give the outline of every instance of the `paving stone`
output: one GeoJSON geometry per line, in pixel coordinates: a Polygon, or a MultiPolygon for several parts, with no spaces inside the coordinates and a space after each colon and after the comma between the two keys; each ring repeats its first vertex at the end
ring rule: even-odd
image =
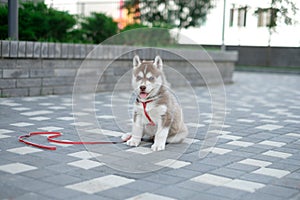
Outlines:
{"type": "Polygon", "coordinates": [[[133,189],[129,190],[128,188],[122,187],[117,187],[119,188],[114,188],[110,189],[97,193],[98,195],[106,197],[112,199],[126,199],[140,194],[140,191],[135,190],[133,189]]]}
{"type": "MultiPolygon", "coordinates": [[[[25,199],[65,199],[119,199],[140,197],[159,196],[177,199],[212,199],[216,200],[237,199],[284,199],[299,200],[300,164],[300,144],[298,116],[300,111],[299,94],[297,84],[299,80],[298,76],[238,73],[235,80],[241,84],[225,85],[228,96],[228,111],[222,135],[218,140],[212,153],[207,154],[205,158],[199,159],[199,153],[208,127],[208,123],[211,116],[210,105],[210,96],[204,87],[195,90],[199,98],[201,120],[198,124],[189,124],[189,129],[193,131],[196,125],[198,129],[194,138],[199,139],[194,141],[190,139],[182,152],[181,145],[167,144],[167,150],[155,155],[150,149],[151,143],[146,142],[138,148],[130,148],[123,144],[102,146],[76,145],[65,147],[60,147],[55,151],[41,150],[18,142],[17,137],[28,132],[43,130],[61,131],[65,134],[61,139],[68,140],[95,139],[99,133],[94,127],[89,127],[88,121],[77,121],[77,128],[90,130],[89,137],[80,135],[72,124],[77,116],[85,118],[94,110],[83,108],[76,111],[72,110],[72,95],[31,97],[27,98],[0,98],[0,113],[3,119],[0,123],[0,152],[1,156],[0,165],[0,186],[0,198],[25,199]],[[66,187],[82,183],[89,183],[98,177],[117,176],[131,181],[126,184],[104,190],[105,186],[96,188],[93,194],[77,191],[66,187]],[[143,166],[150,169],[149,159],[155,161],[157,169],[147,173],[130,173],[119,171],[108,165],[93,166],[104,160],[118,163],[121,159],[125,163],[119,163],[121,170],[123,164],[134,166],[132,154],[140,156],[143,166]],[[29,169],[23,166],[23,171],[17,171],[18,167],[6,168],[11,164],[34,167],[29,169]],[[227,180],[220,185],[212,177],[217,177],[217,180],[227,180]],[[172,167],[168,167],[168,160],[177,164],[172,167]],[[277,88],[272,87],[280,81],[281,86],[277,88]],[[283,77],[290,81],[282,82],[283,77]]],[[[111,113],[111,93],[96,93],[95,101],[97,116],[102,128],[106,130],[106,137],[117,140],[121,132],[114,120],[119,119],[111,113]]],[[[53,73],[56,65],[71,67],[79,62],[68,63],[57,61],[46,61],[42,63],[50,69],[49,73],[53,73]]],[[[30,138],[33,142],[48,144],[44,136],[30,138]]],[[[39,74],[29,70],[29,77],[47,78],[47,74],[39,74]]],[[[6,66],[6,69],[14,69],[20,65],[28,66],[25,61],[21,61],[12,66],[6,66]]],[[[186,95],[188,91],[179,89],[182,96],[186,95]]],[[[191,117],[187,111],[186,121],[190,121],[191,117]]],[[[79,56],[79,52],[73,51],[72,56],[79,56]]],[[[91,97],[83,96],[82,100],[87,101],[91,97]]],[[[184,103],[190,104],[187,98],[183,99],[184,103]]],[[[42,64],[37,62],[33,70],[42,64]]],[[[67,80],[58,83],[63,85],[67,80]]],[[[62,75],[67,71],[59,71],[62,75]]],[[[54,53],[49,48],[48,53],[54,53]]],[[[53,94],[53,88],[49,88],[53,94]]]]}
{"type": "Polygon", "coordinates": [[[279,197],[285,198],[286,199],[293,196],[294,195],[298,193],[298,191],[294,189],[287,188],[278,186],[268,185],[270,186],[267,186],[259,190],[259,192],[268,194],[273,195],[279,197]]]}
{"type": "Polygon", "coordinates": [[[214,194],[204,193],[199,193],[196,195],[192,195],[187,198],[187,199],[192,200],[200,200],[198,199],[205,200],[227,200],[231,199],[223,196],[218,196],[214,194]]]}
{"type": "Polygon", "coordinates": [[[172,185],[154,191],[155,194],[158,194],[173,198],[174,199],[186,199],[190,196],[193,195],[197,195],[198,193],[198,192],[182,188],[181,188],[176,185],[172,185]]]}
{"type": "Polygon", "coordinates": [[[143,180],[148,181],[150,181],[155,183],[164,184],[174,184],[182,181],[186,179],[184,178],[173,176],[168,175],[164,174],[154,174],[154,175],[147,177],[143,180]]]}
{"type": "Polygon", "coordinates": [[[230,188],[224,187],[214,187],[206,191],[206,192],[211,194],[214,195],[225,197],[229,199],[240,199],[246,194],[248,193],[244,191],[243,191],[230,188]]]}
{"type": "Polygon", "coordinates": [[[230,178],[232,179],[237,178],[241,176],[247,172],[236,170],[237,169],[224,168],[220,168],[215,170],[214,170],[209,173],[216,175],[217,175],[221,176],[220,175],[225,177],[230,178]]]}
{"type": "Polygon", "coordinates": [[[33,192],[28,192],[30,193],[27,193],[23,195],[19,196],[16,198],[14,199],[17,200],[41,200],[39,199],[51,200],[50,196],[49,198],[39,194],[37,194],[33,192]]]}
{"type": "Polygon", "coordinates": [[[256,193],[248,194],[244,196],[243,197],[244,200],[255,200],[259,199],[268,200],[282,200],[282,198],[281,197],[277,197],[273,195],[263,193],[257,192],[256,193]]]}
{"type": "Polygon", "coordinates": [[[61,187],[57,187],[55,188],[47,189],[39,191],[39,195],[40,194],[44,196],[48,197],[52,199],[72,199],[81,195],[82,195],[82,193],[77,191],[72,190],[67,188],[61,187]]]}

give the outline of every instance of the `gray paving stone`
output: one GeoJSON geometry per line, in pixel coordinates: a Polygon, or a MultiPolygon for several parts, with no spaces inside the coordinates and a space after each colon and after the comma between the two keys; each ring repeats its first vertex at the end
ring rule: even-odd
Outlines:
{"type": "Polygon", "coordinates": [[[137,181],[130,183],[124,186],[124,187],[134,190],[142,192],[152,191],[156,191],[155,190],[163,187],[163,184],[156,183],[148,181],[142,180],[137,180],[137,181]]]}
{"type": "Polygon", "coordinates": [[[134,190],[135,189],[130,189],[123,187],[117,187],[119,188],[115,188],[107,190],[97,193],[95,194],[97,195],[106,197],[112,199],[118,199],[120,200],[132,197],[140,194],[140,191],[134,190]]]}
{"type": "Polygon", "coordinates": [[[196,195],[192,195],[186,198],[186,199],[193,200],[200,200],[198,199],[205,200],[229,200],[229,198],[223,196],[219,196],[212,194],[206,193],[202,192],[204,193],[199,193],[196,195]]]}
{"type": "Polygon", "coordinates": [[[247,200],[256,200],[260,199],[265,200],[284,200],[280,197],[277,197],[273,195],[263,193],[257,192],[255,193],[251,193],[246,195],[242,197],[242,199],[247,200]]]}
{"type": "Polygon", "coordinates": [[[228,165],[225,167],[232,169],[234,169],[247,172],[251,172],[259,168],[260,167],[249,165],[248,165],[240,163],[233,163],[228,165]]]}
{"type": "Polygon", "coordinates": [[[156,183],[169,185],[170,184],[174,184],[182,181],[186,179],[184,178],[173,176],[168,175],[164,174],[154,174],[154,175],[147,177],[142,180],[146,181],[150,181],[156,183]]]}
{"type": "Polygon", "coordinates": [[[176,185],[172,185],[170,186],[169,186],[153,191],[154,194],[157,194],[176,199],[188,199],[188,197],[193,195],[196,196],[198,195],[198,192],[186,189],[179,187],[176,185]]]}
{"type": "Polygon", "coordinates": [[[243,196],[247,194],[248,192],[243,191],[229,188],[223,187],[214,187],[206,191],[206,192],[211,194],[214,195],[225,197],[229,199],[243,199],[243,196]]]}
{"type": "Polygon", "coordinates": [[[183,168],[179,168],[181,169],[176,169],[165,172],[163,173],[165,174],[173,176],[176,176],[184,178],[189,179],[191,178],[199,175],[203,173],[201,172],[199,172],[190,170],[183,168]]]}
{"type": "Polygon", "coordinates": [[[19,198],[17,197],[24,195],[22,194],[26,193],[26,190],[21,189],[16,187],[12,185],[1,184],[0,200],[1,199],[14,199],[19,198]]]}
{"type": "Polygon", "coordinates": [[[193,170],[199,172],[207,172],[213,170],[217,168],[217,166],[216,166],[205,164],[200,161],[196,162],[195,162],[190,165],[186,166],[185,169],[193,170]]]}
{"type": "Polygon", "coordinates": [[[296,195],[290,198],[290,200],[299,200],[300,198],[300,194],[296,194],[296,195]]]}
{"type": "Polygon", "coordinates": [[[268,194],[280,197],[287,199],[293,196],[299,192],[298,190],[288,188],[284,187],[269,185],[259,190],[259,192],[268,194]]]}
{"type": "MultiPolygon", "coordinates": [[[[284,122],[293,119],[269,110],[284,109],[291,115],[300,116],[299,92],[296,86],[299,81],[297,76],[275,75],[276,78],[267,74],[249,74],[237,73],[236,80],[239,84],[226,85],[229,112],[227,115],[225,124],[230,126],[223,129],[233,135],[242,137],[239,141],[254,142],[251,147],[243,147],[226,144],[232,140],[222,139],[217,140],[216,147],[232,150],[222,155],[210,153],[203,159],[199,159],[198,154],[203,141],[191,145],[179,156],[177,145],[168,145],[167,150],[161,153],[161,159],[167,159],[173,156],[179,157],[180,161],[192,163],[179,169],[165,168],[148,173],[126,173],[104,165],[87,170],[68,165],[68,163],[81,160],[67,154],[88,150],[99,150],[102,155],[99,159],[103,158],[118,162],[119,159],[127,160],[126,164],[132,164],[130,155],[123,151],[129,149],[126,145],[120,144],[117,151],[112,152],[109,146],[82,146],[58,147],[56,151],[45,151],[20,155],[6,150],[26,146],[18,142],[17,137],[21,134],[51,126],[61,127],[64,135],[61,139],[78,140],[80,139],[74,126],[69,124],[75,121],[65,121],[58,118],[72,116],[72,95],[19,98],[0,98],[0,114],[3,120],[0,120],[0,167],[7,164],[19,162],[36,167],[37,169],[13,175],[0,170],[0,198],[27,199],[43,198],[56,199],[120,199],[124,196],[131,197],[145,192],[174,197],[178,199],[212,199],[217,200],[236,199],[270,199],[274,200],[299,199],[300,167],[300,138],[296,136],[287,136],[288,133],[299,133],[299,123],[284,122]],[[112,174],[136,180],[126,185],[91,195],[64,188],[64,185],[77,183],[112,174]],[[207,173],[225,178],[234,178],[266,184],[263,188],[251,193],[224,187],[190,181],[190,179],[207,173]],[[281,178],[252,173],[261,167],[237,163],[248,158],[255,159],[272,163],[267,168],[286,170],[291,173],[281,178]],[[268,150],[272,150],[292,154],[287,158],[261,155],[268,150]],[[284,126],[284,128],[271,131],[254,128],[265,124],[274,124],[284,126]],[[265,140],[285,142],[284,146],[280,147],[257,144],[265,140]],[[50,110],[54,113],[31,116],[26,116],[20,113],[35,111],[50,110]],[[26,122],[34,125],[24,127],[16,127],[11,124],[26,122]],[[278,123],[267,122],[264,115],[273,116],[278,123]],[[35,117],[47,117],[47,120],[40,121],[29,119],[35,117]],[[255,121],[250,123],[237,121],[241,119],[250,119],[255,121]],[[280,79],[281,87],[273,88],[280,79]],[[56,110],[50,107],[64,107],[64,109],[56,110]],[[5,129],[14,131],[6,134],[5,129]],[[15,189],[22,192],[13,193],[15,189]],[[261,117],[254,113],[261,113],[261,117]],[[285,77],[287,81],[281,82],[285,77]],[[29,182],[34,187],[29,187],[29,182]],[[23,112],[22,109],[30,109],[23,112]],[[268,83],[264,82],[268,78],[268,83]]],[[[112,94],[108,92],[96,94],[96,100],[102,103],[96,105],[98,115],[112,115],[111,109],[105,105],[110,104],[112,94]]],[[[63,68],[73,69],[74,65],[80,64],[79,60],[67,63],[56,60],[43,63],[50,69],[49,73],[54,73],[54,67],[59,66],[63,68]]],[[[99,121],[104,129],[120,131],[114,120],[107,119],[99,121]]],[[[37,62],[29,73],[29,77],[46,78],[48,74],[38,74],[38,70],[41,64],[37,62]]],[[[5,66],[5,69],[17,70],[22,67],[29,68],[28,63],[24,60],[9,66],[5,66]]],[[[205,88],[198,88],[194,91],[199,94],[200,102],[210,98],[205,88]]],[[[208,127],[207,122],[205,127],[199,128],[195,137],[203,139],[208,127]]],[[[201,113],[210,113],[209,102],[201,104],[201,113]]],[[[36,142],[47,144],[46,137],[30,138],[36,142]]],[[[201,115],[203,121],[209,119],[208,114],[201,115]]],[[[53,88],[48,87],[49,93],[53,94],[53,88]]],[[[142,156],[145,163],[150,161],[142,156]]],[[[144,147],[150,148],[151,142],[144,147]]],[[[182,95],[188,92],[182,89],[182,95]]],[[[98,158],[89,160],[98,162],[98,158]]],[[[192,117],[187,114],[187,121],[192,117]]],[[[156,159],[153,154],[150,159],[156,159]]]]}
{"type": "Polygon", "coordinates": [[[238,178],[245,174],[246,173],[245,171],[241,171],[236,169],[224,168],[225,167],[221,168],[211,171],[210,174],[213,174],[229,178],[234,179],[238,178]]]}
{"type": "Polygon", "coordinates": [[[111,200],[111,199],[110,197],[106,197],[99,195],[83,194],[84,195],[80,195],[76,197],[72,197],[72,200],[111,200]]]}
{"type": "Polygon", "coordinates": [[[287,187],[293,189],[297,189],[299,192],[300,188],[300,180],[291,178],[288,178],[284,177],[284,178],[277,180],[272,184],[284,187],[287,187]]]}
{"type": "Polygon", "coordinates": [[[249,181],[261,183],[265,184],[269,184],[276,180],[277,179],[271,176],[261,175],[263,174],[248,173],[250,174],[241,175],[243,176],[239,177],[240,179],[249,181]]]}
{"type": "Polygon", "coordinates": [[[16,198],[14,199],[17,200],[42,200],[40,199],[47,200],[51,200],[50,196],[49,198],[42,195],[31,192],[30,192],[28,193],[27,193],[23,195],[19,196],[16,198]]]}
{"type": "Polygon", "coordinates": [[[54,199],[72,199],[81,195],[85,193],[82,193],[77,191],[62,187],[56,187],[54,188],[49,189],[45,190],[42,190],[37,193],[42,194],[40,195],[45,196],[54,199]]]}
{"type": "Polygon", "coordinates": [[[65,186],[63,185],[68,185],[74,183],[80,182],[81,179],[79,178],[74,177],[69,175],[63,174],[57,174],[59,175],[54,175],[43,179],[43,181],[44,181],[55,184],[65,186]]]}

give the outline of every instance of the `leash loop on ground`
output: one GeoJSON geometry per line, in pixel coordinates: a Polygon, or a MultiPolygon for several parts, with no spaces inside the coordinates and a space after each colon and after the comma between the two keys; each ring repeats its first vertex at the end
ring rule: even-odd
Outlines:
{"type": "Polygon", "coordinates": [[[93,144],[116,144],[125,142],[131,138],[126,138],[126,140],[118,141],[96,141],[92,142],[88,141],[69,141],[54,139],[59,137],[63,135],[62,134],[61,132],[31,132],[31,133],[24,135],[19,136],[18,141],[28,145],[43,149],[52,150],[56,150],[56,146],[43,145],[39,144],[26,140],[27,139],[30,137],[37,135],[49,135],[47,138],[48,141],[53,143],[64,144],[76,145],[93,144]]]}

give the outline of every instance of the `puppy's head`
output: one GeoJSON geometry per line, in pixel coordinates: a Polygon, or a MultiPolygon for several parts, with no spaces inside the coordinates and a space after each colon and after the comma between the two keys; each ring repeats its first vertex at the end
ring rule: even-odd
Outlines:
{"type": "Polygon", "coordinates": [[[145,99],[150,98],[156,95],[158,92],[160,88],[164,83],[165,82],[165,78],[162,69],[163,71],[163,64],[162,59],[158,56],[155,57],[154,61],[143,61],[141,62],[139,57],[137,54],[133,59],[133,68],[132,85],[134,89],[138,94],[140,99],[145,99]]]}

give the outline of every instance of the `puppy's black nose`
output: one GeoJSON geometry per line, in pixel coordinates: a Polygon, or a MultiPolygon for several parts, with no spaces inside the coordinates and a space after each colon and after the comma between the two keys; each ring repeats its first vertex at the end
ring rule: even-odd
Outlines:
{"type": "Polygon", "coordinates": [[[145,91],[146,90],[146,86],[140,86],[140,90],[143,91],[145,91]]]}

